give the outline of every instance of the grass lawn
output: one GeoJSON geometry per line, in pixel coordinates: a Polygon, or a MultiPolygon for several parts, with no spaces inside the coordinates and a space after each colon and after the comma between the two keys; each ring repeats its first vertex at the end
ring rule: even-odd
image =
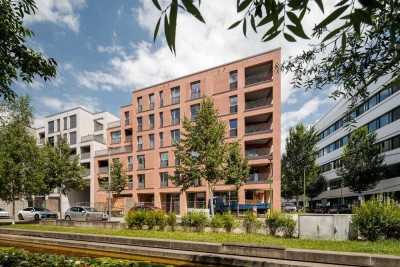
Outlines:
{"type": "Polygon", "coordinates": [[[46,231],[53,231],[79,233],[109,235],[117,236],[150,238],[167,239],[218,243],[233,242],[259,244],[268,245],[283,246],[287,248],[293,248],[336,251],[381,254],[396,255],[400,256],[400,240],[385,240],[373,242],[367,241],[334,241],[314,240],[291,238],[282,238],[259,234],[238,234],[216,233],[193,233],[177,231],[178,232],[121,229],[120,230],[108,229],[89,229],[49,226],[23,224],[0,226],[0,227],[7,228],[46,231]]]}

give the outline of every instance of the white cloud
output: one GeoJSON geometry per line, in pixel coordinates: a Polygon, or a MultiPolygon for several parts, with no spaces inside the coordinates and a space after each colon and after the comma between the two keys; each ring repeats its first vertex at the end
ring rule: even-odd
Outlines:
{"type": "Polygon", "coordinates": [[[35,14],[31,15],[25,17],[24,21],[28,23],[41,22],[51,22],[68,28],[75,32],[79,32],[80,24],[80,18],[77,12],[78,11],[84,8],[86,4],[86,0],[37,0],[36,4],[38,8],[35,14]]]}
{"type": "Polygon", "coordinates": [[[124,6],[123,5],[117,10],[117,14],[119,18],[120,17],[124,14],[124,6]]]}
{"type": "Polygon", "coordinates": [[[63,94],[63,99],[52,97],[43,97],[39,98],[39,102],[44,106],[49,108],[56,112],[62,111],[78,107],[81,107],[91,112],[96,112],[100,110],[100,100],[96,97],[92,97],[81,95],[73,95],[63,94]]]}
{"type": "Polygon", "coordinates": [[[63,105],[63,101],[60,99],[52,97],[41,97],[39,100],[41,104],[43,104],[45,106],[57,111],[61,110],[63,105]]]}

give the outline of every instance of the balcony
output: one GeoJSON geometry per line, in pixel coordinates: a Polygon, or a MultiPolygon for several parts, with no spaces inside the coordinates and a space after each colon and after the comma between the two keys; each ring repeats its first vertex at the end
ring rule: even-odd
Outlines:
{"type": "Polygon", "coordinates": [[[150,141],[149,145],[149,149],[154,149],[154,141],[150,141]]]}
{"type": "Polygon", "coordinates": [[[108,123],[107,127],[109,128],[113,128],[121,126],[121,122],[119,121],[114,121],[116,122],[112,122],[108,123]]]}
{"type": "Polygon", "coordinates": [[[143,129],[143,125],[139,124],[141,125],[138,125],[138,130],[136,131],[141,132],[143,129]]]}
{"type": "Polygon", "coordinates": [[[245,151],[246,157],[250,159],[259,158],[267,158],[270,153],[270,148],[256,148],[254,149],[246,149],[245,151]]]}
{"type": "Polygon", "coordinates": [[[234,82],[230,82],[230,90],[236,90],[238,86],[238,82],[236,81],[234,82]]]}
{"type": "Polygon", "coordinates": [[[236,105],[232,105],[234,106],[230,106],[230,114],[235,113],[237,113],[238,109],[238,106],[236,105]]]}
{"type": "Polygon", "coordinates": [[[139,182],[138,185],[138,189],[144,189],[145,187],[145,183],[143,182],[139,182]]]}
{"type": "Polygon", "coordinates": [[[160,187],[162,188],[164,188],[168,187],[168,180],[161,180],[160,183],[160,187]]]}
{"type": "Polygon", "coordinates": [[[262,133],[272,132],[271,125],[270,123],[260,123],[262,124],[257,124],[253,125],[245,126],[245,134],[249,134],[262,133]]]}
{"type": "Polygon", "coordinates": [[[191,100],[200,98],[200,92],[194,92],[192,93],[191,94],[191,100]]]}
{"type": "Polygon", "coordinates": [[[172,97],[171,100],[171,104],[178,104],[180,101],[180,96],[174,96],[176,97],[172,97]]]}
{"type": "Polygon", "coordinates": [[[145,163],[139,163],[138,166],[138,170],[142,170],[145,169],[145,163]]]}
{"type": "Polygon", "coordinates": [[[247,86],[271,80],[272,78],[272,63],[268,63],[255,67],[246,69],[245,72],[245,86],[247,86]]]}
{"type": "Polygon", "coordinates": [[[130,120],[129,119],[125,119],[125,125],[129,125],[130,124],[130,120]]]}
{"type": "Polygon", "coordinates": [[[89,159],[91,154],[90,152],[83,152],[85,153],[81,153],[81,159],[89,159]]]}
{"type": "Polygon", "coordinates": [[[167,167],[168,165],[168,160],[161,160],[160,163],[160,167],[167,167]]]}
{"type": "Polygon", "coordinates": [[[136,150],[141,151],[143,150],[143,144],[138,144],[138,149],[136,150]]]}
{"type": "Polygon", "coordinates": [[[246,101],[245,104],[245,111],[250,110],[258,108],[271,106],[272,101],[270,100],[272,99],[257,99],[259,100],[250,101],[246,101]]]}
{"type": "Polygon", "coordinates": [[[160,148],[163,148],[164,144],[163,140],[160,140],[160,148]]]}
{"type": "Polygon", "coordinates": [[[237,129],[230,129],[229,134],[230,137],[236,137],[237,135],[237,129]]]}
{"type": "Polygon", "coordinates": [[[132,190],[133,188],[133,183],[132,182],[128,182],[127,185],[127,190],[132,190]]]}
{"type": "Polygon", "coordinates": [[[106,144],[106,140],[100,136],[96,135],[87,135],[89,136],[85,136],[81,137],[81,143],[87,142],[94,141],[104,144],[106,144]]]}
{"type": "Polygon", "coordinates": [[[150,103],[149,106],[149,110],[154,110],[155,104],[154,103],[150,103]]]}
{"type": "Polygon", "coordinates": [[[253,173],[249,175],[249,179],[245,182],[248,183],[265,183],[269,181],[267,173],[253,173]]]}
{"type": "Polygon", "coordinates": [[[121,138],[119,137],[117,138],[112,138],[111,140],[111,144],[116,144],[121,143],[121,138]]]}
{"type": "Polygon", "coordinates": [[[98,174],[107,174],[109,169],[107,165],[106,167],[99,167],[98,174]]]}
{"type": "Polygon", "coordinates": [[[125,141],[132,141],[133,136],[132,135],[128,135],[125,137],[125,141]]]}
{"type": "Polygon", "coordinates": [[[102,131],[104,128],[104,126],[102,125],[95,125],[94,127],[94,131],[102,131]]]}
{"type": "Polygon", "coordinates": [[[137,110],[137,112],[142,112],[143,109],[142,105],[138,105],[137,110]]]}
{"type": "Polygon", "coordinates": [[[127,169],[127,171],[132,171],[133,169],[133,164],[128,164],[127,169]]]}
{"type": "Polygon", "coordinates": [[[112,148],[111,151],[111,155],[117,154],[128,153],[132,152],[132,146],[124,146],[126,147],[112,148]]]}
{"type": "Polygon", "coordinates": [[[180,123],[180,119],[178,118],[172,118],[171,121],[171,125],[178,125],[180,123]]]}
{"type": "Polygon", "coordinates": [[[154,129],[154,123],[150,123],[149,126],[150,131],[151,130],[154,129]]]}

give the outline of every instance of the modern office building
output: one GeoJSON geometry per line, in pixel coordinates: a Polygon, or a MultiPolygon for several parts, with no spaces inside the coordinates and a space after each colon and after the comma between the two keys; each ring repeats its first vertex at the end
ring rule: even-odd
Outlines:
{"type": "MultiPolygon", "coordinates": [[[[100,185],[99,180],[108,178],[108,170],[110,159],[118,159],[124,163],[129,179],[129,184],[120,197],[113,200],[113,209],[118,210],[129,202],[151,204],[162,208],[168,212],[184,213],[193,208],[207,208],[208,191],[205,183],[197,187],[189,188],[184,194],[168,180],[168,175],[174,175],[176,166],[180,161],[174,157],[174,146],[181,136],[182,127],[181,122],[184,116],[194,119],[202,99],[206,96],[211,96],[219,113],[219,118],[227,124],[226,140],[230,142],[237,139],[241,140],[242,148],[251,166],[251,173],[248,181],[241,189],[239,195],[239,203],[248,203],[269,202],[272,192],[274,209],[280,209],[280,104],[281,84],[280,73],[275,72],[275,64],[280,63],[280,49],[274,50],[195,73],[132,92],[132,104],[121,107],[120,123],[110,124],[107,133],[107,145],[111,148],[96,152],[95,171],[99,176],[95,183],[95,202],[107,202],[108,194],[100,185]]],[[[214,194],[224,197],[233,197],[233,186],[222,183],[214,187],[214,194]]]]}
{"type": "Polygon", "coordinates": [[[59,189],[55,189],[54,193],[49,195],[47,200],[42,197],[34,197],[35,205],[41,205],[41,202],[46,201],[46,205],[50,210],[59,211],[63,214],[70,206],[80,202],[89,204],[94,202],[94,183],[96,175],[93,168],[95,151],[106,148],[106,136],[108,123],[118,121],[120,119],[108,112],[92,113],[82,108],[78,107],[73,109],[50,115],[45,118],[45,126],[36,130],[36,136],[39,146],[44,145],[46,141],[54,146],[60,136],[67,140],[72,150],[71,156],[80,156],[80,163],[86,170],[86,179],[90,180],[90,187],[87,188],[80,192],[76,191],[69,192],[67,196],[60,195],[59,189]]]}
{"type": "Polygon", "coordinates": [[[349,108],[350,102],[345,99],[340,100],[325,116],[315,124],[320,136],[320,140],[317,145],[319,149],[319,157],[317,161],[321,167],[321,171],[326,178],[327,182],[327,191],[323,192],[317,199],[321,200],[323,204],[328,203],[331,205],[337,204],[342,202],[350,204],[358,200],[358,193],[349,192],[349,189],[342,186],[342,179],[336,175],[336,170],[341,164],[340,159],[343,152],[343,146],[346,145],[349,135],[355,128],[348,127],[351,121],[356,120],[352,125],[356,127],[367,126],[370,131],[376,131],[377,135],[377,144],[385,155],[385,163],[387,167],[385,174],[385,178],[373,189],[362,194],[367,198],[374,194],[383,193],[383,197],[388,197],[400,199],[400,92],[400,86],[387,89],[382,89],[390,80],[382,78],[378,83],[368,87],[369,97],[357,103],[356,107],[349,112],[349,108]]]}

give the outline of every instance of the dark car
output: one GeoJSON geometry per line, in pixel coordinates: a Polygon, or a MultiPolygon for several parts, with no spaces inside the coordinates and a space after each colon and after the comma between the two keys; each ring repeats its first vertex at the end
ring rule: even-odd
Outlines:
{"type": "Polygon", "coordinates": [[[322,213],[320,214],[328,213],[329,209],[329,207],[327,206],[317,206],[315,210],[315,213],[322,213]]]}
{"type": "Polygon", "coordinates": [[[161,211],[163,210],[159,208],[154,206],[146,205],[142,205],[144,206],[136,206],[131,208],[129,212],[142,211],[146,212],[151,211],[161,211]]]}
{"type": "Polygon", "coordinates": [[[329,213],[344,214],[350,214],[352,213],[350,207],[349,209],[348,205],[342,204],[334,206],[333,207],[329,209],[329,213]]]}

